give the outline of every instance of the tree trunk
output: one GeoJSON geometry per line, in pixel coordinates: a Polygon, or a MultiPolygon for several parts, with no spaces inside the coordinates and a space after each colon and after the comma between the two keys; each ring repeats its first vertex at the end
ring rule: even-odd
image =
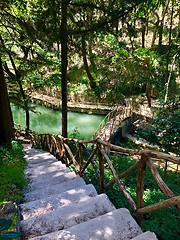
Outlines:
{"type": "Polygon", "coordinates": [[[92,40],[90,37],[89,44],[89,55],[90,57],[89,58],[91,65],[92,66],[94,70],[98,70],[97,69],[96,65],[94,61],[94,56],[92,50],[92,40]]]}
{"type": "Polygon", "coordinates": [[[89,79],[91,88],[95,88],[96,86],[96,81],[95,83],[94,79],[91,74],[89,68],[86,55],[86,47],[84,37],[82,37],[82,51],[83,59],[85,70],[87,74],[88,78],[89,79]]]}
{"type": "Polygon", "coordinates": [[[147,82],[146,89],[146,95],[148,102],[148,107],[151,107],[151,100],[150,93],[151,89],[150,86],[150,82],[147,82]]]}
{"type": "Polygon", "coordinates": [[[157,12],[154,12],[155,17],[156,15],[157,20],[155,24],[155,28],[153,32],[152,42],[151,44],[151,48],[153,51],[154,47],[156,38],[159,26],[160,22],[160,20],[159,16],[157,12]]]}
{"type": "MultiPolygon", "coordinates": [[[[170,23],[169,38],[168,49],[166,59],[166,64],[165,79],[165,85],[169,84],[168,83],[168,74],[169,70],[168,72],[170,59],[171,43],[172,42],[171,39],[172,32],[173,16],[174,12],[174,8],[172,5],[171,16],[170,23]]],[[[166,97],[165,98],[167,101],[166,97]]]]}
{"type": "Polygon", "coordinates": [[[0,144],[5,143],[11,144],[11,139],[14,138],[13,122],[12,117],[11,110],[8,98],[7,89],[2,66],[1,57],[0,58],[0,144]]]}
{"type": "Polygon", "coordinates": [[[159,36],[159,41],[158,45],[160,50],[161,50],[162,44],[163,28],[163,23],[162,20],[158,30],[159,36]]]}
{"type": "Polygon", "coordinates": [[[66,0],[62,0],[61,13],[61,78],[62,96],[62,135],[63,137],[67,137],[67,77],[66,79],[67,71],[67,7],[66,0]]]}
{"type": "Polygon", "coordinates": [[[145,48],[145,39],[146,25],[146,18],[143,18],[142,21],[142,48],[145,48]]]}
{"type": "Polygon", "coordinates": [[[28,101],[22,86],[21,80],[21,76],[18,71],[14,62],[13,58],[11,54],[6,47],[2,38],[0,34],[0,39],[4,48],[6,51],[9,57],[13,68],[15,73],[16,79],[20,89],[21,94],[23,98],[24,103],[24,107],[26,115],[26,131],[28,131],[30,127],[30,119],[29,114],[28,101]]]}

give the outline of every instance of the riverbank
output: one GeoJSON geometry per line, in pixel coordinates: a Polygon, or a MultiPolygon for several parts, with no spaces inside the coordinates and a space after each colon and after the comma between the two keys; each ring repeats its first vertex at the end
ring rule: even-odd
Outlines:
{"type": "MultiPolygon", "coordinates": [[[[77,103],[68,101],[67,106],[68,104],[68,111],[76,112],[81,113],[93,114],[98,115],[107,115],[112,109],[112,107],[104,104],[100,104],[84,103],[77,103]]],[[[33,103],[37,103],[55,110],[61,110],[62,108],[61,99],[55,98],[57,97],[53,97],[40,93],[36,92],[32,92],[30,95],[31,100],[33,103]]]]}

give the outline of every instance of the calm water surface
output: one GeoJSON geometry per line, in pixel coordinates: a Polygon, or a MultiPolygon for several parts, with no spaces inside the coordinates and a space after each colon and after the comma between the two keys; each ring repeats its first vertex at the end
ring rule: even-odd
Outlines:
{"type": "MultiPolygon", "coordinates": [[[[30,112],[30,129],[40,133],[46,133],[61,134],[61,130],[62,126],[61,121],[62,115],[60,111],[50,109],[46,107],[37,105],[35,107],[35,114],[34,112],[30,112]]],[[[72,133],[76,127],[80,135],[76,138],[83,139],[87,139],[92,136],[95,131],[104,117],[105,116],[95,115],[91,115],[80,113],[68,112],[68,133],[72,133]]],[[[23,126],[25,126],[25,113],[23,110],[12,105],[11,107],[12,111],[13,117],[14,122],[23,126]]]]}

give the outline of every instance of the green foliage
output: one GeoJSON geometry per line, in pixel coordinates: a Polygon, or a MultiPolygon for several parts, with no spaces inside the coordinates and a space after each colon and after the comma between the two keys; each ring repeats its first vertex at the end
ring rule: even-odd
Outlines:
{"type": "Polygon", "coordinates": [[[180,150],[179,146],[180,142],[180,123],[179,125],[180,119],[180,112],[171,112],[169,116],[163,116],[162,114],[158,116],[152,120],[152,126],[148,128],[142,129],[142,126],[138,127],[137,132],[137,136],[141,136],[147,140],[152,144],[157,144],[161,146],[166,152],[173,152],[177,154],[180,154],[180,150]]]}
{"type": "Polygon", "coordinates": [[[11,220],[4,219],[0,219],[0,239],[4,240],[8,240],[13,239],[20,237],[21,234],[17,232],[10,231],[6,231],[11,227],[13,221],[11,220]]]}
{"type": "Polygon", "coordinates": [[[15,201],[22,198],[23,195],[21,189],[26,186],[26,182],[24,174],[24,170],[26,165],[26,161],[23,158],[22,147],[20,142],[16,141],[12,141],[12,147],[11,149],[6,146],[1,146],[0,149],[0,205],[3,205],[5,202],[10,201],[15,201]]]}

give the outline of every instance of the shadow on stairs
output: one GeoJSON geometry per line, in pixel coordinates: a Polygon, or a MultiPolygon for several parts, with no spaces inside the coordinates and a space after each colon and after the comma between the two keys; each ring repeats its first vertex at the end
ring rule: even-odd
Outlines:
{"type": "Polygon", "coordinates": [[[20,212],[21,216],[20,227],[23,239],[40,240],[55,240],[59,239],[66,240],[126,240],[130,239],[137,240],[152,240],[157,239],[154,233],[150,232],[142,233],[142,231],[130,214],[126,208],[116,209],[105,194],[98,195],[93,185],[91,184],[87,185],[82,178],[77,177],[75,173],[70,171],[68,168],[49,153],[41,150],[32,149],[25,145],[25,157],[28,163],[26,171],[25,170],[26,176],[30,178],[29,189],[24,194],[25,203],[19,205],[20,212]]]}

